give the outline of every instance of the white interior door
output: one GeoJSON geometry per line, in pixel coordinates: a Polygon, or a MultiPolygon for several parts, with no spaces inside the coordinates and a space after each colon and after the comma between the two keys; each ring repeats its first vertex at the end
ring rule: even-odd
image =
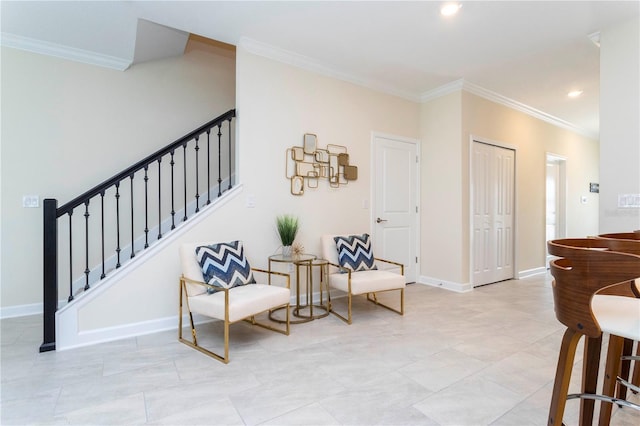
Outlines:
{"type": "Polygon", "coordinates": [[[472,150],[473,238],[473,285],[477,286],[513,278],[514,274],[514,235],[513,231],[514,213],[515,151],[509,149],[474,141],[472,150]]]}
{"type": "Polygon", "coordinates": [[[403,263],[405,267],[405,275],[407,282],[415,282],[417,277],[418,253],[418,166],[417,141],[374,134],[372,151],[374,168],[372,183],[373,207],[372,224],[374,247],[374,254],[378,257],[403,263]]]}

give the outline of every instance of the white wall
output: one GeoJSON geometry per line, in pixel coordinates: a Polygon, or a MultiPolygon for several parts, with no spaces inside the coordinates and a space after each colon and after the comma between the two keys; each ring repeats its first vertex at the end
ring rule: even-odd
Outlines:
{"type": "MultiPolygon", "coordinates": [[[[597,230],[599,199],[598,195],[589,193],[589,182],[598,182],[598,141],[593,140],[522,113],[471,94],[466,93],[464,99],[464,122],[463,143],[465,147],[465,161],[468,161],[469,138],[471,135],[507,144],[516,148],[516,248],[516,262],[517,272],[527,271],[545,267],[546,254],[545,209],[546,198],[545,194],[546,156],[547,151],[567,158],[567,213],[566,220],[568,237],[582,237],[595,234],[597,230]],[[581,204],[581,196],[587,196],[587,204],[581,204]]],[[[469,201],[468,172],[464,179],[466,184],[464,199],[469,201]]],[[[464,213],[468,224],[469,209],[467,204],[464,213]]],[[[467,231],[466,238],[470,238],[467,231]]]]}
{"type": "MultiPolygon", "coordinates": [[[[104,297],[87,300],[78,314],[78,329],[85,333],[171,318],[177,314],[177,281],[180,271],[177,249],[181,241],[207,241],[244,240],[252,265],[265,268],[268,256],[280,248],[274,225],[276,215],[287,213],[298,215],[302,224],[298,240],[310,253],[320,253],[319,238],[323,233],[370,232],[370,211],[362,206],[370,196],[372,131],[418,139],[422,141],[421,223],[421,274],[460,284],[469,282],[468,151],[470,134],[515,145],[519,148],[519,233],[518,262],[521,270],[544,265],[544,187],[545,151],[566,156],[575,167],[568,178],[578,189],[597,178],[597,143],[462,91],[421,105],[251,54],[239,46],[236,56],[236,106],[238,113],[239,174],[242,182],[237,195],[215,213],[157,249],[129,275],[122,275],[104,297]],[[300,196],[292,196],[285,174],[285,152],[290,146],[301,145],[304,132],[317,133],[320,148],[330,143],[347,146],[351,163],[359,166],[358,180],[340,188],[330,188],[326,182],[300,196]],[[253,196],[256,206],[248,209],[246,199],[253,196]]],[[[3,123],[10,119],[12,124],[3,131],[2,181],[3,197],[3,266],[10,262],[12,268],[3,268],[3,306],[41,302],[41,208],[34,213],[19,206],[21,194],[38,193],[66,200],[104,178],[150,151],[146,133],[161,128],[162,139],[171,141],[183,134],[181,121],[191,121],[188,130],[210,118],[209,94],[200,94],[203,80],[215,88],[216,71],[189,56],[121,73],[10,50],[3,59],[3,123]],[[33,142],[42,176],[30,176],[23,146],[33,142]],[[70,169],[78,161],[88,160],[97,149],[107,167],[70,169]],[[108,136],[90,131],[115,121],[123,123],[108,136]],[[136,134],[136,145],[119,141],[118,135],[136,134]],[[140,94],[129,110],[124,101],[132,93],[140,94]],[[16,83],[5,94],[9,74],[16,83]],[[127,147],[128,160],[123,159],[118,148],[127,147]],[[36,271],[23,278],[32,263],[36,271]],[[34,117],[44,121],[34,128],[34,117]],[[19,184],[7,186],[7,178],[19,184]],[[24,250],[13,249],[24,242],[24,250]],[[5,103],[13,109],[7,115],[5,103]],[[43,81],[49,73],[53,81],[43,81]],[[26,253],[36,253],[32,260],[26,253]],[[15,219],[10,226],[7,217],[15,219]]],[[[570,210],[568,220],[579,218],[569,232],[579,236],[593,232],[598,202],[570,210]]]]}
{"type": "Polygon", "coordinates": [[[640,229],[640,208],[618,208],[618,194],[640,194],[640,21],[634,19],[616,27],[602,30],[600,40],[600,171],[600,233],[625,232],[640,229]]]}
{"type": "Polygon", "coordinates": [[[299,240],[310,253],[320,253],[320,237],[323,233],[368,232],[370,224],[370,211],[362,207],[362,201],[369,198],[371,174],[371,132],[375,131],[414,138],[418,135],[418,104],[380,93],[356,85],[316,74],[245,52],[239,48],[237,65],[240,150],[240,171],[247,195],[255,195],[257,207],[248,211],[251,225],[261,237],[255,241],[262,256],[275,251],[278,245],[273,232],[273,224],[276,216],[283,213],[291,213],[299,216],[301,223],[299,240]],[[338,188],[330,188],[327,182],[321,181],[317,189],[306,188],[303,196],[291,196],[289,182],[285,177],[285,150],[293,146],[302,146],[303,134],[309,132],[318,135],[318,146],[324,148],[329,144],[346,145],[350,158],[350,163],[358,167],[358,179],[338,188]]]}
{"type": "Polygon", "coordinates": [[[278,214],[288,213],[298,215],[302,226],[297,239],[309,253],[320,253],[320,236],[325,233],[368,232],[370,223],[369,210],[362,208],[362,200],[370,197],[371,131],[417,138],[419,105],[414,103],[257,56],[238,48],[236,63],[239,160],[240,193],[211,215],[175,239],[164,242],[129,275],[119,277],[112,287],[99,298],[83,301],[77,319],[81,334],[107,335],[100,331],[119,327],[129,330],[132,323],[162,324],[164,318],[174,318],[177,313],[177,281],[180,271],[178,248],[182,241],[225,241],[239,239],[244,242],[249,260],[253,266],[266,268],[268,256],[278,252],[280,246],[275,229],[275,219],[278,214]],[[348,148],[351,163],[358,166],[358,180],[339,188],[330,188],[327,182],[320,182],[318,189],[306,188],[303,196],[291,196],[289,182],[285,177],[285,154],[288,147],[301,145],[304,132],[317,133],[319,147],[324,147],[329,143],[344,145],[348,148]],[[248,208],[245,203],[248,196],[255,197],[255,208],[248,208]],[[146,298],[154,303],[139,303],[146,298]],[[114,305],[118,310],[118,315],[113,315],[114,305]]]}
{"type": "Polygon", "coordinates": [[[422,196],[421,275],[431,284],[444,283],[445,287],[462,290],[469,288],[470,282],[469,266],[470,258],[470,202],[469,157],[470,141],[472,137],[501,143],[516,148],[517,197],[516,212],[516,274],[545,267],[545,187],[546,153],[551,152],[567,158],[567,236],[578,237],[596,234],[598,229],[598,195],[588,193],[589,183],[598,181],[598,142],[532,117],[528,115],[464,91],[459,91],[423,104],[421,109],[422,173],[422,196]],[[579,202],[582,195],[587,196],[587,205],[579,202]]]}
{"type": "Polygon", "coordinates": [[[426,103],[421,106],[421,207],[420,211],[421,229],[421,274],[428,281],[440,282],[445,281],[458,284],[467,282],[464,271],[467,266],[463,263],[464,253],[467,249],[462,245],[465,225],[463,211],[463,169],[468,166],[462,162],[462,93],[458,91],[426,103]]]}
{"type": "Polygon", "coordinates": [[[61,205],[141,159],[235,106],[235,59],[227,55],[218,55],[206,48],[192,50],[182,57],[136,65],[122,72],[2,47],[2,240],[1,307],[38,306],[42,300],[42,199],[56,197],[61,205]],[[40,196],[40,208],[22,208],[22,195],[32,194],[40,196]]]}

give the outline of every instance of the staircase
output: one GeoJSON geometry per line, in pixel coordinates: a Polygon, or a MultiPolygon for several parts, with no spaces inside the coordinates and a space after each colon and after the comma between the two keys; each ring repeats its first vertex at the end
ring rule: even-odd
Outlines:
{"type": "Polygon", "coordinates": [[[235,110],[230,110],[131,166],[60,207],[56,199],[45,199],[43,203],[44,212],[43,247],[44,268],[43,279],[44,308],[43,319],[43,341],[39,352],[55,350],[56,317],[60,294],[70,303],[101,284],[103,280],[126,264],[136,261],[136,255],[146,250],[199,212],[205,206],[220,198],[236,184],[234,163],[235,145],[233,120],[236,116],[235,110]]]}

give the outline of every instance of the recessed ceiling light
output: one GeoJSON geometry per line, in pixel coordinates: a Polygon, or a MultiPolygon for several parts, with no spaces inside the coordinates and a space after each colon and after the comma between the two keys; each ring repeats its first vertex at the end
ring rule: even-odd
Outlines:
{"type": "Polygon", "coordinates": [[[450,16],[455,15],[459,11],[462,6],[462,4],[458,3],[446,3],[441,7],[440,12],[441,10],[441,15],[446,16],[450,16]]]}
{"type": "Polygon", "coordinates": [[[579,97],[584,92],[581,90],[573,90],[568,93],[568,97],[573,98],[579,97]]]}

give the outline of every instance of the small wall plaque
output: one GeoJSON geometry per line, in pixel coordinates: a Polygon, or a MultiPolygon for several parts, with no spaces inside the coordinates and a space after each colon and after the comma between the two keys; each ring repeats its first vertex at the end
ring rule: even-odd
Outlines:
{"type": "Polygon", "coordinates": [[[599,183],[590,183],[590,192],[593,193],[599,193],[599,183]]]}

